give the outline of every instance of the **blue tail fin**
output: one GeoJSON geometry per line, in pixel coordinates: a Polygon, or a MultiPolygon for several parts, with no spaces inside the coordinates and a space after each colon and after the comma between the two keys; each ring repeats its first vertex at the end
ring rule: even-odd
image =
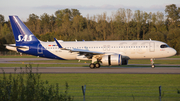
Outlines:
{"type": "Polygon", "coordinates": [[[9,16],[13,32],[16,43],[16,45],[25,45],[30,44],[39,43],[39,41],[33,34],[26,26],[19,18],[18,16],[9,16]]]}

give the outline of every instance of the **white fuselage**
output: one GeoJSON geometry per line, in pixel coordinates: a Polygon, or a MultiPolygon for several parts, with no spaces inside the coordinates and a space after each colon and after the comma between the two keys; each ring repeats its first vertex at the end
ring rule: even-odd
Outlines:
{"type": "MultiPolygon", "coordinates": [[[[72,50],[71,49],[87,50],[90,51],[103,52],[106,54],[120,54],[124,56],[128,56],[131,59],[138,59],[157,58],[161,58],[168,57],[172,56],[176,54],[176,50],[170,47],[162,48],[161,49],[161,45],[167,45],[166,43],[158,41],[148,40],[128,40],[126,41],[70,41],[62,42],[64,41],[59,41],[64,48],[72,50]]],[[[78,52],[71,52],[67,50],[63,50],[59,49],[56,43],[57,42],[41,42],[41,45],[47,50],[53,54],[64,59],[71,59],[69,60],[77,59],[78,54],[79,56],[78,52]]],[[[44,50],[40,51],[43,52],[43,51],[44,50]]]]}

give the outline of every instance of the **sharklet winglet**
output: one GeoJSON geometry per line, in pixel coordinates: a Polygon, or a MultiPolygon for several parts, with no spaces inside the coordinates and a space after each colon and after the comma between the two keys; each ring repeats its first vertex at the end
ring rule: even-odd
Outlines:
{"type": "Polygon", "coordinates": [[[60,44],[56,39],[55,37],[54,39],[59,48],[63,48],[60,44]]]}

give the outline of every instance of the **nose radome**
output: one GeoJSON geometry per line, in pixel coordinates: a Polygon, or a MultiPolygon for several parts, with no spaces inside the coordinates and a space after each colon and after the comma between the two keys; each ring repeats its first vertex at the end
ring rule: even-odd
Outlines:
{"type": "Polygon", "coordinates": [[[174,56],[177,52],[174,48],[174,56]]]}
{"type": "Polygon", "coordinates": [[[173,57],[177,52],[176,50],[172,48],[171,54],[172,54],[173,57]]]}

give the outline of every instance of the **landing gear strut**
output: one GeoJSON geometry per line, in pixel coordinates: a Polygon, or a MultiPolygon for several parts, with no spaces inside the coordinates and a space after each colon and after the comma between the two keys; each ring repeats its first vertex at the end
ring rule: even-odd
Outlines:
{"type": "Polygon", "coordinates": [[[96,64],[92,63],[88,66],[92,69],[96,68],[100,68],[101,64],[100,66],[100,63],[94,63],[96,64]]]}
{"type": "Polygon", "coordinates": [[[151,68],[155,68],[154,61],[155,60],[151,58],[150,60],[151,62],[151,68]]]}

